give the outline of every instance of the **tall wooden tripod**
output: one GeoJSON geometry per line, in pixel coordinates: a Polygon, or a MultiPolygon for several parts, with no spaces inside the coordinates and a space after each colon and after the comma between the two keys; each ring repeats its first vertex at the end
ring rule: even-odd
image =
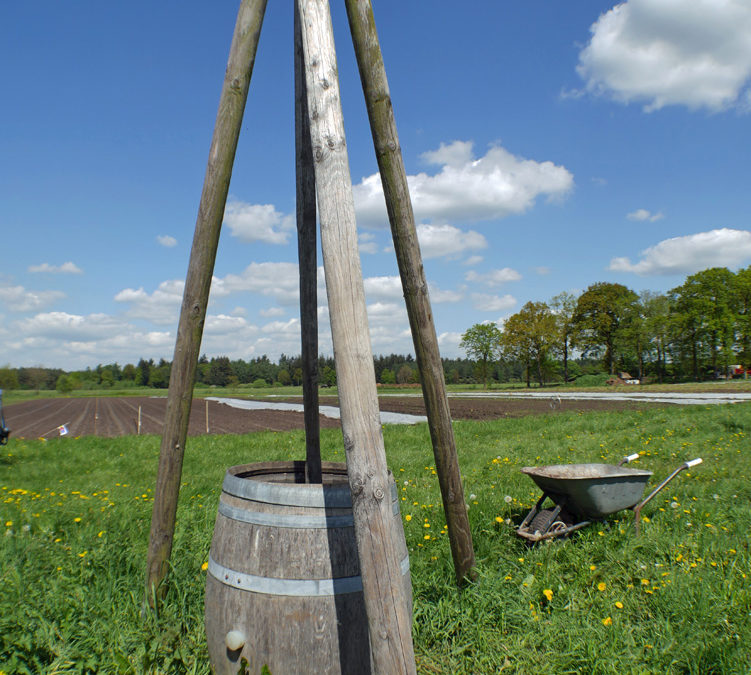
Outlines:
{"type": "MultiPolygon", "coordinates": [[[[320,455],[317,437],[315,251],[315,204],[317,200],[344,440],[373,662],[375,673],[415,672],[410,613],[404,600],[399,563],[392,541],[387,472],[357,241],[354,208],[343,127],[335,53],[328,0],[296,0],[296,117],[298,220],[306,416],[308,480],[320,482],[320,455]]],[[[147,565],[146,596],[151,602],[160,595],[171,550],[192,391],[226,197],[265,8],[267,0],[242,0],[235,27],[196,225],[178,329],[156,487],[147,565]]],[[[398,138],[370,0],[345,0],[367,106],[420,372],[457,580],[472,577],[474,558],[441,363],[398,138]]]]}

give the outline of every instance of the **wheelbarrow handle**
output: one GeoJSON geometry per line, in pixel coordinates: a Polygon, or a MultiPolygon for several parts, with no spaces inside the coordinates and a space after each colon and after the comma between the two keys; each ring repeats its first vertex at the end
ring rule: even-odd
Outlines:
{"type": "Polygon", "coordinates": [[[690,468],[699,464],[703,461],[700,457],[695,459],[687,461],[681,465],[661,483],[643,500],[632,508],[635,514],[635,523],[637,535],[639,531],[639,524],[641,509],[672,480],[682,471],[690,468]]]}
{"type": "Polygon", "coordinates": [[[634,461],[639,458],[639,453],[635,453],[625,457],[619,462],[618,466],[622,466],[624,464],[634,461]]]}

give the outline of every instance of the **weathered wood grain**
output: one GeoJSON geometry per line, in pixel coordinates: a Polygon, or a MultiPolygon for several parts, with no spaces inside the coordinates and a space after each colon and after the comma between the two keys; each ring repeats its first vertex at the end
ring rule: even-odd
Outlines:
{"type": "Polygon", "coordinates": [[[221,226],[235,154],[267,0],[243,0],[239,8],[220,100],[198,212],[179,322],[170,380],[167,408],[161,445],[147,560],[145,597],[149,606],[164,593],[163,581],[166,575],[173,542],[177,504],[195,375],[221,226]]]}
{"type": "Polygon", "coordinates": [[[381,674],[415,673],[415,666],[411,630],[411,616],[401,583],[398,558],[392,541],[386,478],[387,472],[358,248],[351,180],[349,172],[332,27],[327,0],[298,0],[303,36],[307,87],[322,246],[344,440],[355,523],[355,530],[362,577],[374,671],[381,674]]]}
{"type": "Polygon", "coordinates": [[[317,298],[317,252],[315,174],[311,142],[305,78],[303,48],[298,6],[295,1],[294,18],[295,133],[296,155],[296,211],[297,223],[300,297],[301,355],[303,378],[302,382],[306,439],[306,474],[309,482],[317,483],[321,482],[320,429],[318,410],[318,331],[317,298]]]}
{"type": "Polygon", "coordinates": [[[458,584],[474,576],[474,551],[466,507],[442,365],[408,186],[387,79],[370,0],[345,0],[350,27],[368,112],[407,309],[422,386],[454,565],[458,584]]]}

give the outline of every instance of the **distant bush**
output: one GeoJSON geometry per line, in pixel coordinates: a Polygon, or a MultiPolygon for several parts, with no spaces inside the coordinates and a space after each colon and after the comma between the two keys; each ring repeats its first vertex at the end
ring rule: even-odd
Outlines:
{"type": "Polygon", "coordinates": [[[573,383],[576,387],[582,387],[605,386],[607,381],[611,377],[605,373],[600,373],[598,374],[591,374],[578,377],[573,383]]]}
{"type": "Polygon", "coordinates": [[[259,378],[254,380],[251,384],[252,389],[253,388],[263,388],[268,387],[268,384],[266,380],[262,378],[259,378]]]}

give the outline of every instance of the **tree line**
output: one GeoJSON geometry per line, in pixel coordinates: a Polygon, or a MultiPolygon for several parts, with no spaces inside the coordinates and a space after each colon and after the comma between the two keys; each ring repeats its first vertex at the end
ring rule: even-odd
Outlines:
{"type": "MultiPolygon", "coordinates": [[[[0,367],[0,389],[55,390],[66,393],[76,390],[90,390],[114,388],[143,387],[163,389],[168,387],[172,363],[163,359],[156,361],[142,358],[135,364],[120,365],[115,363],[74,371],[66,371],[58,368],[28,367],[13,368],[9,366],[0,367]]],[[[264,355],[248,361],[221,356],[209,358],[205,354],[198,360],[195,384],[220,387],[231,386],[259,387],[301,385],[303,376],[301,356],[290,356],[282,354],[276,363],[264,355]]],[[[383,384],[412,384],[420,381],[417,365],[412,355],[389,354],[374,357],[376,380],[383,384]]],[[[470,359],[443,359],[447,381],[458,383],[474,381],[475,364],[470,359]]],[[[336,382],[334,357],[320,355],[317,364],[319,381],[322,386],[334,386],[336,382]]]]}
{"type": "Polygon", "coordinates": [[[550,381],[575,379],[578,373],[576,366],[582,358],[598,360],[604,372],[612,376],[624,371],[641,380],[667,381],[701,380],[745,374],[751,365],[751,266],[735,273],[724,267],[709,268],[687,277],[684,283],[663,294],[645,290],[639,294],[621,284],[604,282],[593,283],[579,296],[564,292],[545,302],[528,302],[500,328],[494,323],[475,324],[463,334],[460,345],[476,364],[478,378],[487,384],[496,375],[498,363],[520,363],[528,387],[533,379],[541,386],[550,381]]]}

